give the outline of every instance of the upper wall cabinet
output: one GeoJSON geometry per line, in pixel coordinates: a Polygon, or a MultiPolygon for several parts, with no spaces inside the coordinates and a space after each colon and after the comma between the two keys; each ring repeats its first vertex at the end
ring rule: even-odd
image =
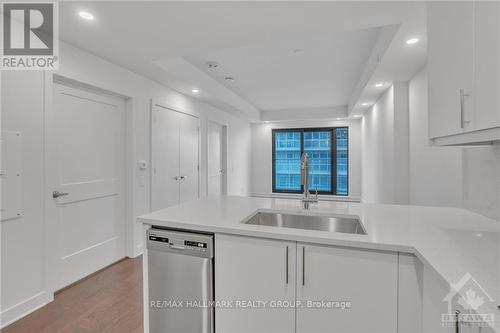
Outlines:
{"type": "Polygon", "coordinates": [[[427,2],[427,9],[429,99],[429,135],[436,145],[448,145],[471,144],[500,140],[500,2],[480,2],[462,1],[460,2],[427,2]]]}
{"type": "Polygon", "coordinates": [[[473,120],[477,129],[484,129],[500,127],[500,2],[495,1],[487,2],[482,1],[480,2],[475,2],[475,63],[475,85],[474,89],[475,99],[475,117],[473,120]]]}

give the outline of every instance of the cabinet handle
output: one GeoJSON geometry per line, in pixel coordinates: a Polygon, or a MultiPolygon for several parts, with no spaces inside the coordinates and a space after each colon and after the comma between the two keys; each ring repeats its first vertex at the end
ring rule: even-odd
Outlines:
{"type": "Polygon", "coordinates": [[[290,247],[286,246],[285,264],[286,273],[285,275],[286,279],[286,283],[288,286],[289,280],[289,248],[290,247]]]}
{"type": "Polygon", "coordinates": [[[460,88],[460,116],[461,128],[463,129],[465,128],[465,124],[470,122],[465,120],[465,97],[469,97],[471,95],[465,93],[465,89],[464,88],[460,88]]]}
{"type": "Polygon", "coordinates": [[[302,286],[305,286],[305,247],[302,247],[302,286]]]}

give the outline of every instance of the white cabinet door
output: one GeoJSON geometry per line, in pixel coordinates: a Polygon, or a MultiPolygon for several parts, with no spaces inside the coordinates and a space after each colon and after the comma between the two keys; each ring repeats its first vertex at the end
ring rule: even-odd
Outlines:
{"type": "Polygon", "coordinates": [[[450,290],[448,286],[441,280],[428,268],[424,266],[423,275],[423,302],[422,307],[423,311],[422,316],[422,331],[425,333],[450,333],[455,332],[455,327],[453,327],[453,323],[450,324],[442,321],[442,314],[449,314],[448,305],[444,300],[450,290]]]}
{"type": "Polygon", "coordinates": [[[472,119],[473,115],[473,100],[475,96],[472,92],[473,87],[474,21],[473,3],[469,1],[457,2],[427,2],[428,20],[427,25],[428,47],[429,111],[429,134],[431,138],[442,137],[469,131],[473,129],[472,119]]]}
{"type": "Polygon", "coordinates": [[[486,129],[500,126],[500,2],[494,1],[478,1],[474,3],[475,7],[475,48],[476,52],[475,59],[475,87],[474,91],[475,97],[475,120],[474,124],[476,129],[486,129]]]}
{"type": "Polygon", "coordinates": [[[179,156],[180,132],[180,113],[158,106],[153,106],[152,113],[152,141],[151,145],[152,153],[151,161],[152,167],[151,197],[153,211],[165,208],[179,203],[179,177],[180,173],[179,156]]]}
{"type": "Polygon", "coordinates": [[[422,305],[423,265],[418,258],[411,254],[398,253],[398,270],[399,274],[398,281],[398,333],[422,333],[422,305]]]}
{"type": "Polygon", "coordinates": [[[216,308],[216,332],[224,333],[259,332],[265,333],[278,332],[288,333],[295,332],[295,308],[279,306],[273,301],[294,301],[296,281],[295,274],[296,243],[292,242],[216,234],[215,242],[215,300],[220,301],[228,301],[233,302],[227,308],[216,308]],[[255,303],[253,308],[236,302],[263,301],[267,302],[265,306],[255,303]]]}
{"type": "Polygon", "coordinates": [[[337,247],[303,244],[297,243],[297,300],[306,306],[297,308],[296,319],[296,333],[303,333],[319,332],[323,333],[338,332],[372,332],[388,333],[397,331],[397,283],[398,271],[397,254],[337,247]],[[328,304],[337,305],[333,303],[316,303],[319,307],[307,307],[308,301],[341,301],[350,302],[350,308],[328,308],[328,304]]]}
{"type": "MultiPolygon", "coordinates": [[[[423,266],[422,311],[422,333],[453,333],[457,332],[456,321],[454,314],[456,310],[465,313],[461,305],[457,304],[456,299],[448,305],[447,298],[450,292],[450,286],[444,281],[433,271],[429,267],[423,266]]],[[[485,324],[473,323],[469,323],[461,321],[458,332],[463,333],[493,333],[494,331],[485,324]]]]}
{"type": "Polygon", "coordinates": [[[180,114],[180,152],[179,156],[180,172],[180,203],[198,198],[199,194],[198,190],[199,186],[198,172],[199,166],[199,122],[198,118],[184,114],[180,114]]]}

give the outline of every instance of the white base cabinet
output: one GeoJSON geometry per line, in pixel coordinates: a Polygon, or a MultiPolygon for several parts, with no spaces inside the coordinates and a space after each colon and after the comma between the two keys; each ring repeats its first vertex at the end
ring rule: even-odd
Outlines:
{"type": "MultiPolygon", "coordinates": [[[[421,263],[419,259],[411,254],[378,251],[259,238],[216,234],[215,241],[215,298],[219,305],[215,312],[215,331],[219,333],[252,333],[256,332],[311,333],[457,333],[455,323],[442,323],[442,314],[448,314],[448,304],[444,300],[450,290],[449,286],[433,271],[421,263]]],[[[459,327],[459,333],[494,333],[490,328],[462,323],[459,327]]]]}
{"type": "MultiPolygon", "coordinates": [[[[450,291],[450,287],[429,268],[425,267],[423,268],[422,291],[422,319],[423,333],[495,333],[492,329],[487,326],[482,327],[477,323],[467,323],[454,321],[450,323],[442,320],[442,314],[449,314],[448,304],[444,299],[450,291]]],[[[451,309],[452,314],[455,310],[464,311],[461,307],[452,302],[451,309]]]]}
{"type": "Polygon", "coordinates": [[[289,302],[295,302],[296,271],[295,267],[296,259],[296,243],[284,241],[215,234],[215,299],[220,303],[215,312],[215,324],[216,332],[235,333],[252,332],[272,333],[277,332],[290,333],[295,332],[295,309],[291,307],[284,307],[271,303],[276,301],[289,302]]]}
{"type": "Polygon", "coordinates": [[[378,332],[382,333],[397,332],[397,253],[382,252],[298,243],[297,267],[298,271],[297,299],[304,306],[297,308],[297,333],[330,332],[378,332]],[[342,308],[346,302],[349,306],[342,308]]]}
{"type": "Polygon", "coordinates": [[[394,253],[307,244],[293,242],[216,234],[215,301],[233,301],[232,308],[217,307],[215,321],[216,332],[236,333],[241,332],[329,332],[397,332],[397,322],[398,254],[394,253]],[[236,301],[256,302],[261,301],[267,302],[265,308],[256,303],[247,308],[237,306],[236,301]],[[296,309],[292,304],[298,304],[296,309]]]}
{"type": "MultiPolygon", "coordinates": [[[[428,267],[424,266],[414,255],[399,253],[398,312],[398,333],[493,333],[493,330],[487,327],[480,327],[476,324],[458,323],[458,332],[455,317],[453,317],[451,322],[447,321],[443,322],[443,315],[449,314],[448,303],[444,300],[450,291],[450,286],[446,283],[432,270],[428,267]]],[[[451,310],[452,314],[456,310],[464,310],[453,303],[451,310]]]]}

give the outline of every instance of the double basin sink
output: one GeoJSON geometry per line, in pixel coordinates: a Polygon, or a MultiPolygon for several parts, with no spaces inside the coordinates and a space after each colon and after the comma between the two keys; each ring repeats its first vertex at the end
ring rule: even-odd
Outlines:
{"type": "Polygon", "coordinates": [[[258,212],[245,222],[245,224],[291,228],[301,229],[344,233],[366,235],[366,232],[359,218],[354,216],[333,216],[311,215],[303,215],[283,213],[265,212],[258,212]]]}

